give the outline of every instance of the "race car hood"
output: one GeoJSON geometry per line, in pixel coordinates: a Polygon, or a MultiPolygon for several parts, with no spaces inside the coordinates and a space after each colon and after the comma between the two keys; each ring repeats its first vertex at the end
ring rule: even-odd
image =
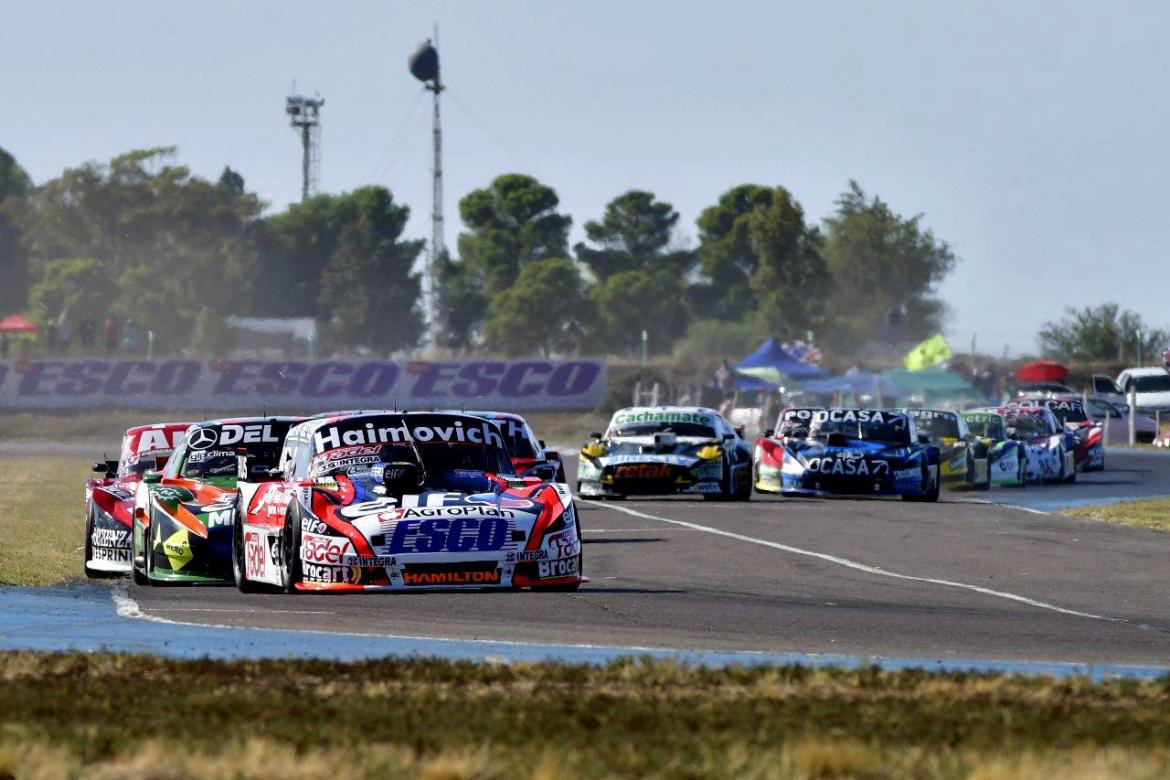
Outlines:
{"type": "Polygon", "coordinates": [[[234,521],[235,506],[238,496],[234,479],[206,481],[181,479],[169,480],[164,483],[150,487],[151,497],[156,505],[189,531],[206,539],[210,530],[222,527],[230,527],[234,521]],[[225,485],[229,480],[232,486],[225,485]]]}
{"type": "Polygon", "coordinates": [[[678,437],[674,445],[667,447],[657,447],[653,436],[636,436],[610,440],[607,450],[619,445],[625,452],[612,454],[607,453],[595,459],[600,467],[630,463],[662,463],[679,466],[690,467],[702,460],[696,453],[699,447],[706,445],[720,445],[719,441],[709,437],[678,437]]]}
{"type": "Polygon", "coordinates": [[[321,561],[341,565],[369,565],[369,561],[358,561],[357,557],[409,555],[425,562],[432,553],[437,559],[449,558],[451,553],[497,552],[522,550],[531,537],[535,525],[546,508],[544,500],[531,498],[524,494],[535,493],[543,496],[552,486],[545,484],[531,488],[468,495],[435,491],[404,495],[400,498],[384,496],[334,506],[325,501],[314,501],[314,514],[349,537],[352,547],[342,545],[355,560],[321,561]],[[361,537],[354,536],[349,527],[355,528],[361,537]]]}
{"type": "Polygon", "coordinates": [[[823,440],[799,440],[789,445],[788,451],[805,469],[827,473],[856,474],[869,472],[868,464],[877,461],[896,462],[904,460],[912,454],[912,450],[907,447],[872,441],[850,439],[845,446],[831,446],[823,440]],[[868,465],[861,467],[860,462],[868,465]]]}

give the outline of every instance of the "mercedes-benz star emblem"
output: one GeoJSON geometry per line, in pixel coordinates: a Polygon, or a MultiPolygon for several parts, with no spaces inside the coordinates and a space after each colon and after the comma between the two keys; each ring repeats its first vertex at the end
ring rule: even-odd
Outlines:
{"type": "Polygon", "coordinates": [[[214,429],[204,428],[197,428],[188,439],[188,443],[192,450],[204,450],[216,444],[218,438],[218,434],[214,429]]]}

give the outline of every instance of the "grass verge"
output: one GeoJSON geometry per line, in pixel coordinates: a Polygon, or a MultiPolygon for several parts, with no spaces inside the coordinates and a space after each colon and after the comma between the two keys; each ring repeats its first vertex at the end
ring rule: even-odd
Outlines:
{"type": "Polygon", "coordinates": [[[1120,502],[1106,505],[1073,507],[1060,510],[1062,514],[1094,518],[1106,522],[1165,532],[1170,530],[1170,497],[1164,497],[1120,502]]]}
{"type": "Polygon", "coordinates": [[[344,766],[348,776],[531,777],[679,776],[684,777],[1161,777],[1170,771],[1170,681],[1091,683],[1079,680],[905,672],[812,670],[800,667],[705,670],[663,661],[621,661],[599,669],[550,664],[494,665],[418,660],[386,660],[348,664],[320,661],[172,661],[125,655],[4,653],[0,665],[6,705],[0,712],[0,777],[323,777],[344,766]]]}
{"type": "Polygon", "coordinates": [[[0,459],[0,549],[0,584],[19,585],[48,585],[83,576],[83,552],[84,536],[83,493],[91,459],[71,456],[22,456],[2,455],[0,459]]]}

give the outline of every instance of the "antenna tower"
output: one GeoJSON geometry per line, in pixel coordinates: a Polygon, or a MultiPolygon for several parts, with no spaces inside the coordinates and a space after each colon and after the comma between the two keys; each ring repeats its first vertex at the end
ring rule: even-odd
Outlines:
{"type": "Polygon", "coordinates": [[[408,61],[411,73],[425,85],[425,89],[433,93],[433,114],[432,213],[432,233],[428,261],[423,276],[423,298],[426,317],[428,338],[432,341],[441,327],[437,296],[438,278],[438,262],[444,251],[443,186],[442,177],[442,137],[440,111],[440,94],[445,88],[441,82],[438,51],[438,28],[435,24],[433,37],[417,48],[408,61]]]}
{"type": "Polygon", "coordinates": [[[310,97],[295,94],[289,96],[286,101],[286,112],[290,118],[290,126],[300,131],[303,150],[302,167],[302,203],[317,192],[319,186],[320,166],[320,111],[326,101],[318,95],[310,97]]]}

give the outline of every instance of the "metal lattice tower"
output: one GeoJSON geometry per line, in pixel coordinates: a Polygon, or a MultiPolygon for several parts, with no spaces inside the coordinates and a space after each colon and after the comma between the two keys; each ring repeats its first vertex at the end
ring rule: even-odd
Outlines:
{"type": "Polygon", "coordinates": [[[442,328],[441,315],[438,309],[438,284],[439,262],[444,252],[444,234],[442,164],[442,138],[440,108],[440,94],[445,88],[441,83],[437,45],[439,31],[435,25],[433,37],[417,48],[408,61],[412,75],[425,84],[425,89],[433,93],[433,120],[432,207],[432,233],[428,260],[423,274],[422,289],[428,339],[432,340],[442,328]]]}
{"type": "Polygon", "coordinates": [[[290,118],[290,126],[300,131],[303,150],[302,169],[302,203],[317,192],[319,186],[320,168],[320,111],[326,101],[318,95],[311,98],[293,94],[286,99],[286,112],[290,118]]]}

